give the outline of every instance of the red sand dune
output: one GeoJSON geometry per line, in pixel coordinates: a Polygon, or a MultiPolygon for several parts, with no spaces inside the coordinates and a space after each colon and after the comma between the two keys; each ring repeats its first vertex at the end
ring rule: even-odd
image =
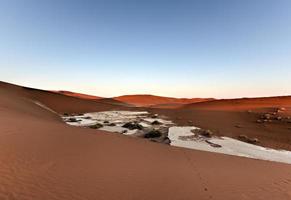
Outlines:
{"type": "Polygon", "coordinates": [[[117,97],[109,98],[104,98],[102,97],[85,94],[77,93],[78,92],[65,91],[59,90],[61,91],[51,91],[63,95],[85,99],[95,100],[99,102],[111,103],[115,103],[120,105],[141,107],[167,108],[177,108],[185,104],[195,103],[200,102],[215,100],[211,98],[180,98],[166,97],[150,95],[126,95],[117,97]]]}
{"type": "Polygon", "coordinates": [[[89,129],[69,126],[62,122],[58,115],[35,104],[35,100],[39,101],[52,109],[58,109],[62,112],[81,112],[87,109],[103,110],[104,104],[82,100],[49,92],[27,89],[0,82],[0,117],[1,123],[0,130],[0,199],[43,200],[49,199],[64,200],[82,200],[86,199],[123,200],[136,199],[147,200],[164,199],[187,200],[197,199],[201,200],[212,199],[224,200],[229,199],[245,200],[250,199],[262,199],[287,200],[291,199],[291,169],[290,165],[204,152],[172,147],[122,135],[89,129]]]}
{"type": "Polygon", "coordinates": [[[85,94],[75,92],[67,91],[59,90],[61,91],[51,91],[53,92],[64,95],[72,97],[81,98],[79,99],[93,100],[99,103],[112,104],[112,105],[129,106],[133,106],[135,105],[131,105],[125,102],[119,101],[113,98],[107,98],[96,96],[85,94]]]}
{"type": "Polygon", "coordinates": [[[123,96],[116,97],[113,99],[131,104],[137,106],[145,106],[143,107],[152,106],[167,105],[171,106],[171,104],[176,106],[178,104],[186,104],[200,102],[212,100],[214,99],[192,98],[193,99],[182,98],[178,98],[166,97],[150,95],[125,95],[123,96]]]}
{"type": "Polygon", "coordinates": [[[30,88],[25,88],[24,86],[23,90],[28,97],[33,100],[38,101],[42,103],[59,113],[79,113],[99,111],[112,110],[117,109],[121,107],[125,107],[126,110],[126,104],[114,100],[109,102],[107,100],[105,103],[103,99],[98,99],[94,100],[90,99],[86,99],[77,97],[69,96],[58,93],[43,90],[39,90],[30,88]]]}
{"type": "Polygon", "coordinates": [[[291,96],[280,96],[276,97],[265,97],[251,98],[229,99],[214,100],[206,102],[198,102],[186,105],[185,108],[198,108],[202,109],[221,110],[237,110],[242,109],[240,110],[253,109],[263,108],[286,107],[291,107],[291,96]]]}

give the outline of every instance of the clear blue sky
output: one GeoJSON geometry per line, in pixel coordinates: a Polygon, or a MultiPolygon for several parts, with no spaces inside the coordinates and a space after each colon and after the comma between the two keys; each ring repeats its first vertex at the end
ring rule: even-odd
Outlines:
{"type": "Polygon", "coordinates": [[[61,89],[93,94],[101,96],[115,96],[123,94],[148,93],[159,95],[182,97],[210,97],[227,98],[249,96],[260,96],[283,95],[291,94],[291,0],[202,0],[198,1],[174,0],[90,0],[0,0],[0,80],[43,89],[61,89]]]}

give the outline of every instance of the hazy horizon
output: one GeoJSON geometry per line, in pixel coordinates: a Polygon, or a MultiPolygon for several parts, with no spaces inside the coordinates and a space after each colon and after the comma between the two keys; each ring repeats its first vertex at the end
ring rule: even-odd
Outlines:
{"type": "Polygon", "coordinates": [[[55,92],[67,92],[78,93],[86,95],[94,96],[104,98],[112,98],[124,96],[140,96],[144,95],[155,96],[170,98],[190,99],[192,98],[195,99],[195,98],[200,99],[198,98],[205,99],[213,99],[217,100],[230,99],[252,98],[259,98],[278,97],[287,97],[291,96],[291,94],[281,95],[260,96],[245,96],[222,98],[224,97],[210,97],[212,96],[206,97],[202,97],[196,96],[198,97],[192,96],[194,97],[173,96],[170,96],[157,94],[147,93],[127,93],[114,96],[102,96],[94,94],[83,92],[76,91],[72,90],[52,89],[46,89],[32,86],[24,85],[19,84],[11,82],[5,82],[4,80],[4,83],[12,84],[17,86],[30,88],[35,89],[48,91],[55,92]]]}
{"type": "Polygon", "coordinates": [[[65,90],[99,96],[106,97],[135,94],[150,94],[154,95],[184,98],[228,98],[278,96],[291,95],[291,15],[290,11],[291,1],[285,0],[274,1],[248,0],[244,1],[232,0],[213,1],[209,0],[191,1],[167,1],[163,0],[151,1],[134,1],[130,0],[120,1],[109,0],[105,1],[58,0],[46,1],[28,0],[24,2],[20,0],[2,0],[0,4],[0,24],[1,28],[0,47],[0,80],[30,87],[49,90],[65,90]]]}

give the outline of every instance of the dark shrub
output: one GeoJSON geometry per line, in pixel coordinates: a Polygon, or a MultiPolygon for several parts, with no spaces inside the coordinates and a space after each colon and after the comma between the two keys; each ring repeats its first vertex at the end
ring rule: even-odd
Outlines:
{"type": "Polygon", "coordinates": [[[137,123],[129,122],[125,123],[122,127],[127,128],[131,130],[138,129],[140,130],[144,127],[143,126],[137,123]]]}
{"type": "Polygon", "coordinates": [[[77,122],[79,121],[75,118],[70,118],[69,117],[68,122],[77,122]]]}
{"type": "Polygon", "coordinates": [[[159,130],[152,130],[150,131],[144,135],[144,138],[154,138],[161,137],[162,134],[161,133],[159,130]]]}
{"type": "Polygon", "coordinates": [[[90,128],[94,129],[98,129],[103,127],[103,125],[99,123],[97,123],[88,127],[90,127],[90,128]]]}
{"type": "Polygon", "coordinates": [[[161,125],[162,123],[156,120],[151,123],[153,125],[161,125]]]}

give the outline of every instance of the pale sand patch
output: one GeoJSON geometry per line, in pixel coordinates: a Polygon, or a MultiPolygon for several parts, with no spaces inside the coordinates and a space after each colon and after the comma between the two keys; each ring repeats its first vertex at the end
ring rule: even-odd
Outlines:
{"type": "Polygon", "coordinates": [[[171,141],[171,145],[181,147],[199,150],[219,153],[238,156],[273,161],[291,164],[291,152],[289,151],[270,149],[255,145],[247,143],[231,138],[227,137],[223,137],[219,138],[218,137],[199,139],[200,138],[192,139],[181,139],[181,136],[194,136],[194,134],[190,131],[198,127],[189,126],[184,127],[171,127],[169,130],[168,136],[171,141]],[[220,147],[213,147],[208,144],[206,140],[212,143],[217,144],[222,146],[220,147]]]}
{"type": "Polygon", "coordinates": [[[190,130],[199,129],[198,127],[190,126],[180,127],[176,126],[170,121],[159,118],[149,118],[148,116],[148,112],[117,111],[108,111],[104,112],[86,113],[83,115],[62,117],[68,124],[76,126],[90,126],[99,123],[104,125],[98,130],[102,130],[117,133],[121,133],[125,135],[134,135],[138,130],[132,130],[122,127],[125,123],[139,120],[140,125],[147,128],[154,126],[151,123],[158,120],[161,124],[160,126],[164,126],[169,127],[169,131],[168,136],[171,141],[171,145],[174,146],[187,148],[231,155],[251,158],[265,160],[273,161],[291,164],[291,152],[272,149],[268,149],[263,147],[247,143],[227,137],[216,137],[208,138],[200,136],[190,137],[195,135],[190,130]],[[77,122],[68,122],[69,118],[73,118],[77,120],[77,122]],[[209,143],[215,144],[222,147],[212,147],[209,143]],[[114,126],[109,126],[110,123],[114,123],[114,126]],[[106,120],[109,123],[105,123],[106,120]]]}

